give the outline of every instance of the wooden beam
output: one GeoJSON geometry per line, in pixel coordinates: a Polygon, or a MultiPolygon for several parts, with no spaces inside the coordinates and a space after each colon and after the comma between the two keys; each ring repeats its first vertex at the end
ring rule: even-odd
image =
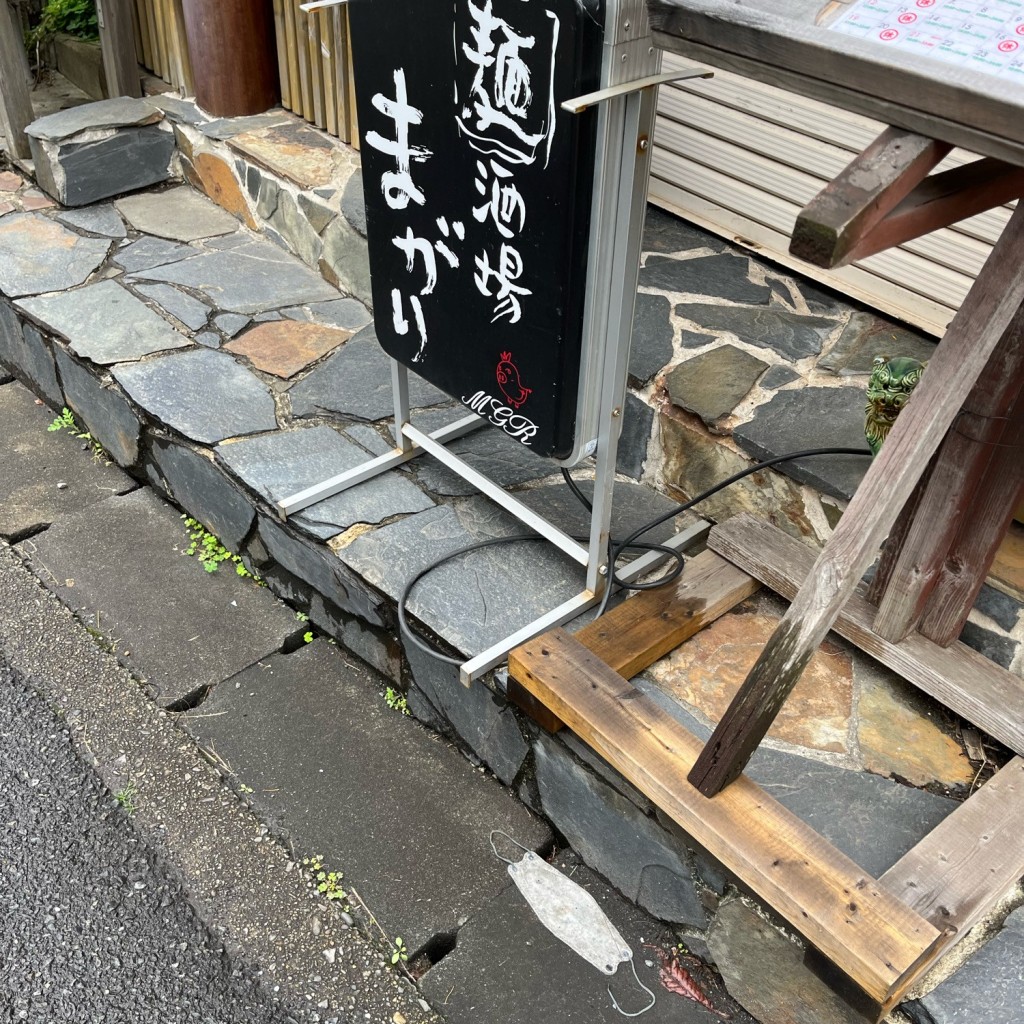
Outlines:
{"type": "MultiPolygon", "coordinates": [[[[758,590],[761,583],[711,551],[705,551],[688,560],[675,583],[638,593],[576,632],[575,639],[625,678],[632,678],[758,590]]],[[[518,684],[510,667],[509,699],[549,732],[557,731],[564,725],[518,684]]]]}
{"type": "Polygon", "coordinates": [[[844,604],[854,591],[887,534],[1024,299],[1024,205],[1016,211],[933,356],[912,401],[903,410],[819,558],[809,578],[758,659],[695,766],[691,780],[705,795],[713,795],[739,776],[844,604]]]}
{"type": "Polygon", "coordinates": [[[910,132],[890,127],[881,134],[811,201],[799,214],[792,235],[790,254],[827,269],[849,262],[849,255],[952,149],[951,145],[910,132]]]}
{"type": "MultiPolygon", "coordinates": [[[[874,629],[884,639],[897,642],[912,631],[917,625],[940,578],[953,544],[962,530],[983,533],[981,546],[993,556],[1010,519],[1016,492],[1005,497],[1005,508],[997,509],[983,521],[971,521],[972,513],[978,513],[977,496],[990,464],[1004,437],[1012,444],[1006,418],[1024,383],[1024,305],[1019,307],[963,405],[953,429],[944,440],[919,505],[881,599],[874,629]]],[[[971,565],[979,588],[990,563],[971,565]]],[[[947,603],[955,620],[962,611],[961,625],[971,607],[960,602],[959,611],[947,603]]],[[[916,392],[900,415],[910,411],[919,397],[916,392]]],[[[967,566],[952,566],[953,573],[967,571],[967,566]]],[[[970,580],[962,594],[972,589],[970,580]]],[[[932,372],[930,365],[921,382],[932,372]]]]}
{"type": "Polygon", "coordinates": [[[16,22],[14,14],[6,0],[0,0],[0,122],[11,153],[18,158],[28,159],[31,155],[29,141],[23,130],[34,120],[29,87],[29,74],[20,25],[16,22]]]}
{"type": "Polygon", "coordinates": [[[943,937],[940,931],[909,909],[808,826],[744,776],[713,802],[703,798],[685,779],[700,749],[700,741],[656,704],[563,630],[556,630],[517,649],[509,661],[517,679],[681,827],[778,912],[880,1005],[931,963],[943,937]]]}
{"type": "Polygon", "coordinates": [[[575,635],[577,640],[625,678],[632,678],[761,588],[759,582],[713,552],[706,551],[688,560],[679,578],[668,586],[640,592],[579,630],[575,635]]]}
{"type": "Polygon", "coordinates": [[[1024,169],[992,158],[985,158],[926,178],[890,213],[855,244],[840,261],[833,263],[833,267],[852,263],[991,209],[1011,202],[1024,195],[1024,169]]]}
{"type": "Polygon", "coordinates": [[[110,97],[126,96],[135,98],[142,96],[141,79],[131,9],[131,0],[96,0],[101,46],[108,93],[110,97]]]}
{"type": "MultiPolygon", "coordinates": [[[[898,645],[878,637],[871,629],[875,609],[859,591],[848,598],[833,626],[835,632],[1014,751],[1024,754],[1024,680],[959,642],[945,649],[914,632],[898,645]]],[[[815,551],[780,530],[743,513],[714,528],[708,538],[710,547],[790,601],[799,593],[815,562],[815,551]]]]}
{"type": "Polygon", "coordinates": [[[960,940],[1024,874],[1024,760],[1017,756],[880,877],[880,885],[937,927],[954,931],[952,942],[960,940]]]}

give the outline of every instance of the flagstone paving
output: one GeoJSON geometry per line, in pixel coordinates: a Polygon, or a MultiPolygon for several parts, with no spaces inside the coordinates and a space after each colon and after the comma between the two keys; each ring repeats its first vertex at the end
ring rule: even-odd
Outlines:
{"type": "Polygon", "coordinates": [[[103,262],[110,248],[109,240],[81,236],[41,213],[10,213],[0,220],[0,292],[12,298],[70,289],[84,283],[103,262]]]}
{"type": "Polygon", "coordinates": [[[117,200],[115,206],[128,223],[138,231],[167,239],[189,242],[208,237],[235,233],[238,225],[236,218],[186,184],[160,192],[146,192],[117,200]]]}

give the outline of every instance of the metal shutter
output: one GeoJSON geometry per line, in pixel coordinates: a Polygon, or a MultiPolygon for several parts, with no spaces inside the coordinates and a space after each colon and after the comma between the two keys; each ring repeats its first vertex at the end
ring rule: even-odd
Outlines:
{"type": "MultiPolygon", "coordinates": [[[[738,242],[806,276],[940,336],[968,290],[1010,214],[1009,208],[990,211],[838,271],[821,271],[788,256],[788,243],[797,212],[885,127],[880,123],[717,69],[715,78],[690,80],[662,87],[655,135],[650,200],[715,233],[738,242]]],[[[664,71],[700,65],[666,52],[664,71]]],[[[949,167],[975,158],[955,150],[941,167],[949,167]]]]}

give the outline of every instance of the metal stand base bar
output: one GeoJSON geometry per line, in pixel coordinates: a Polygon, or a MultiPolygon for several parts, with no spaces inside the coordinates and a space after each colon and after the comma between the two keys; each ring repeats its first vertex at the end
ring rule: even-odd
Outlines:
{"type": "MultiPolygon", "coordinates": [[[[460,668],[460,682],[466,687],[492,669],[507,660],[509,653],[517,647],[554,628],[560,626],[598,604],[601,597],[588,590],[584,591],[464,663],[460,668]]],[[[664,551],[651,551],[637,558],[617,574],[625,582],[633,582],[654,569],[669,557],[664,551]]],[[[710,531],[710,524],[702,521],[689,527],[663,542],[663,547],[681,551],[710,531]]]]}
{"type": "Polygon", "coordinates": [[[574,540],[491,480],[418,429],[406,423],[402,429],[403,434],[425,451],[429,453],[515,517],[583,566],[588,565],[589,555],[588,548],[574,540]]]}
{"type": "MultiPolygon", "coordinates": [[[[407,450],[398,447],[353,469],[285,498],[277,503],[278,512],[284,519],[293,514],[367,480],[372,479],[395,467],[399,466],[422,454],[424,449],[414,445],[407,450]]],[[[483,426],[486,422],[473,413],[426,436],[442,445],[465,435],[483,426]]]]}

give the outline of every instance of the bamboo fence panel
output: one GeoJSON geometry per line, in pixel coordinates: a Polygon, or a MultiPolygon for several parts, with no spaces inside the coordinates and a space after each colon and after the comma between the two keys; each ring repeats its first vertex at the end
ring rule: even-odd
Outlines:
{"type": "Polygon", "coordinates": [[[194,95],[194,81],[188,49],[180,0],[135,0],[138,29],[139,57],[144,66],[175,88],[187,95],[194,95]]]}
{"type": "Polygon", "coordinates": [[[357,148],[358,140],[347,12],[339,6],[306,13],[299,8],[300,0],[274,0],[274,10],[282,105],[311,123],[357,148]]]}

